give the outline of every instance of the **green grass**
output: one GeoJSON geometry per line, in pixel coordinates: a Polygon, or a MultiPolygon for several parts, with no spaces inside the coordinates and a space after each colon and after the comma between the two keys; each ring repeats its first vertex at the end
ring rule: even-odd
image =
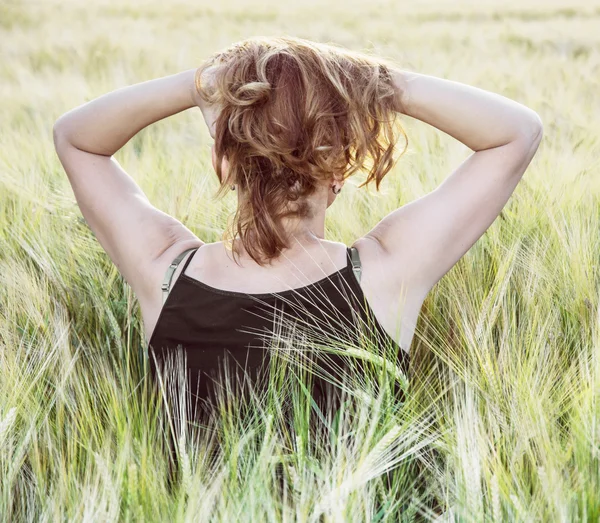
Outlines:
{"type": "MultiPolygon", "coordinates": [[[[470,3],[316,2],[258,4],[237,0],[216,3],[8,1],[0,5],[0,520],[5,521],[91,520],[96,521],[423,521],[442,514],[459,521],[598,521],[600,517],[600,277],[600,73],[599,2],[519,1],[470,3]],[[254,400],[249,411],[233,407],[214,420],[216,432],[178,426],[169,434],[170,394],[152,396],[140,353],[144,341],[136,299],[84,222],[52,144],[52,124],[63,112],[115,88],[197,66],[206,55],[250,35],[281,33],[373,50],[412,70],[468,83],[508,96],[534,109],[544,121],[544,137],[536,156],[497,221],[425,298],[412,347],[410,394],[401,406],[388,393],[397,375],[376,358],[366,365],[369,373],[355,375],[348,389],[352,402],[332,420],[320,419],[293,376],[294,357],[274,371],[270,396],[254,400]],[[169,483],[169,437],[177,442],[178,475],[169,483]],[[291,426],[284,425],[280,400],[292,399],[291,426]],[[274,470],[284,470],[284,488],[278,485],[274,470]]],[[[218,186],[206,145],[210,139],[199,112],[186,111],[146,128],[115,155],[157,207],[181,220],[206,242],[218,241],[235,204],[233,195],[220,203],[211,200],[218,186]]],[[[383,183],[381,193],[358,187],[360,175],[350,180],[327,216],[326,238],[350,244],[390,211],[432,190],[470,153],[466,147],[429,126],[406,118],[409,149],[383,183]]]]}

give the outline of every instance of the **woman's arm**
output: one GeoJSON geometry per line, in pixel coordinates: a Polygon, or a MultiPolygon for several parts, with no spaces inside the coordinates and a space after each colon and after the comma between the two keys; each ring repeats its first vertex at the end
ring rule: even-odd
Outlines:
{"type": "Polygon", "coordinates": [[[55,149],[66,173],[83,216],[99,242],[130,286],[139,300],[149,303],[161,303],[160,283],[164,275],[162,256],[170,256],[173,249],[180,250],[203,245],[200,240],[178,220],[153,206],[134,179],[128,175],[112,155],[140,130],[152,123],[196,105],[192,95],[194,69],[117,89],[101,96],[66,113],[57,120],[53,129],[55,149]]]}
{"type": "Polygon", "coordinates": [[[543,126],[540,118],[536,112],[515,101],[495,93],[454,81],[408,71],[394,70],[394,78],[399,100],[399,111],[433,126],[458,140],[474,151],[478,151],[504,145],[515,139],[537,137],[543,126]]]}
{"type": "Polygon", "coordinates": [[[534,155],[542,137],[542,122],[533,110],[503,96],[461,83],[418,73],[394,70],[394,81],[397,91],[398,111],[429,124],[457,139],[474,151],[436,189],[390,213],[379,222],[366,236],[377,243],[379,255],[389,269],[389,277],[396,285],[396,289],[408,288],[423,298],[435,283],[445,275],[482,235],[496,218],[510,197],[534,155]]]}
{"type": "Polygon", "coordinates": [[[142,129],[155,122],[190,108],[196,106],[196,98],[193,93],[195,69],[189,69],[179,73],[146,81],[117,89],[73,109],[62,115],[54,124],[54,131],[60,133],[61,138],[80,150],[96,154],[111,156],[122,147],[136,134],[142,129]]]}

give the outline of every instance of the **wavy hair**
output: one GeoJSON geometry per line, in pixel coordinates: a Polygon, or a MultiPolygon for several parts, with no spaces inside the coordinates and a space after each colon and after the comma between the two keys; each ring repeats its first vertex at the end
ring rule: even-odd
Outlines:
{"type": "MultiPolygon", "coordinates": [[[[335,173],[345,179],[360,170],[368,172],[367,178],[359,187],[375,181],[377,191],[382,180],[395,163],[393,154],[398,135],[396,126],[397,94],[392,82],[391,63],[382,58],[336,46],[289,36],[275,37],[252,37],[233,44],[208,58],[196,71],[195,86],[201,99],[220,110],[215,125],[216,174],[223,181],[221,163],[224,156],[229,164],[229,184],[235,184],[241,192],[239,206],[224,237],[230,239],[237,233],[249,255],[261,265],[277,257],[282,249],[289,247],[289,239],[281,219],[288,216],[302,218],[311,216],[312,210],[308,198],[321,184],[333,180],[335,173]],[[213,69],[212,81],[203,83],[203,74],[209,68],[213,69]]],[[[227,185],[222,183],[215,197],[225,196],[227,185]]],[[[403,155],[408,145],[408,139],[402,127],[397,127],[406,140],[403,155]]]]}

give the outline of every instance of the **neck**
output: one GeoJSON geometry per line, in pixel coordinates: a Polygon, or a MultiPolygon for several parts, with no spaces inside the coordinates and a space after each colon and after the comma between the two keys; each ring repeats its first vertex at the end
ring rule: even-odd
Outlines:
{"type": "MultiPolygon", "coordinates": [[[[314,194],[310,197],[311,215],[303,218],[289,217],[282,218],[282,224],[291,241],[288,250],[294,251],[300,245],[305,246],[316,243],[325,239],[325,215],[328,203],[326,190],[314,194]]],[[[238,205],[241,194],[238,191],[238,205]]]]}
{"type": "Polygon", "coordinates": [[[324,239],[325,233],[325,214],[324,210],[309,218],[306,218],[301,220],[285,219],[282,220],[283,225],[292,242],[297,242],[301,244],[310,243],[324,239]]]}

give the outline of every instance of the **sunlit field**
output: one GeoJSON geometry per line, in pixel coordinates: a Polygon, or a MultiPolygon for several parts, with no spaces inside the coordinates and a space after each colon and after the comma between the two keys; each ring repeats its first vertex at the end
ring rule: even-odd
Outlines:
{"type": "MultiPolygon", "coordinates": [[[[600,5],[598,1],[396,2],[392,1],[264,2],[225,0],[219,2],[1,1],[0,6],[0,521],[600,521],[600,5]],[[141,318],[136,298],[84,221],[53,145],[52,124],[66,111],[117,88],[199,66],[207,55],[248,36],[287,34],[380,54],[406,69],[471,84],[512,98],[539,113],[545,126],[540,148],[499,218],[426,297],[412,345],[408,393],[401,403],[389,392],[406,378],[380,348],[366,344],[343,352],[366,362],[347,388],[347,407],[328,417],[314,412],[295,373],[283,375],[303,360],[298,340],[276,339],[273,353],[282,357],[268,397],[222,409],[210,429],[169,422],[173,413],[169,386],[154,396],[150,387],[141,318]],[[292,422],[285,424],[280,398],[292,400],[292,422]],[[176,456],[176,475],[171,475],[170,456],[176,456]]],[[[205,242],[220,241],[237,198],[213,199],[219,184],[211,164],[208,131],[198,107],[147,126],[114,156],[156,207],[178,218],[205,242]]],[[[326,239],[350,244],[391,211],[435,189],[471,152],[463,144],[416,119],[401,117],[409,145],[378,191],[359,187],[364,175],[354,175],[327,214],[326,239]]]]}

